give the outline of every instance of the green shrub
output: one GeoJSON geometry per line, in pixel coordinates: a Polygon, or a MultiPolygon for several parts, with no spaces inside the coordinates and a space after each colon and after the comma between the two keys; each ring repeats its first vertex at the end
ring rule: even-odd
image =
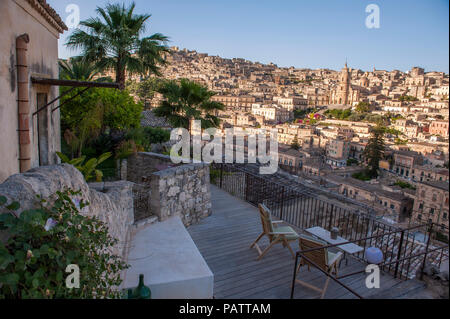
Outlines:
{"type": "Polygon", "coordinates": [[[102,154],[99,158],[92,158],[85,162],[87,156],[84,156],[70,160],[67,156],[57,151],[56,153],[63,163],[67,163],[72,165],[76,167],[83,175],[86,181],[88,182],[94,179],[94,175],[97,182],[101,182],[103,177],[103,172],[96,167],[105,161],[113,155],[110,152],[102,154]]]}
{"type": "Polygon", "coordinates": [[[349,158],[347,161],[347,166],[352,166],[354,164],[358,164],[358,161],[357,160],[353,158],[349,158]]]}
{"type": "Polygon", "coordinates": [[[159,128],[145,127],[143,128],[138,128],[130,130],[125,134],[125,140],[132,140],[137,144],[135,145],[141,146],[144,150],[149,151],[151,150],[151,145],[154,144],[162,143],[166,142],[170,140],[170,131],[159,128]]]}
{"type": "MultiPolygon", "coordinates": [[[[75,200],[82,194],[69,190],[64,190],[51,197],[49,201],[40,198],[40,208],[22,212],[19,217],[16,211],[20,208],[20,204],[16,202],[6,207],[10,213],[0,214],[0,230],[5,231],[10,236],[6,243],[0,242],[0,299],[71,299],[114,298],[120,297],[120,292],[116,289],[121,283],[120,272],[128,267],[119,256],[111,254],[111,248],[117,244],[117,240],[111,237],[105,224],[96,218],[82,216],[79,211],[89,204],[75,200]],[[77,265],[80,270],[80,287],[71,289],[66,286],[67,276],[71,273],[66,273],[67,265],[77,265]]],[[[0,196],[0,206],[4,206],[7,198],[0,196]]]]}
{"type": "Polygon", "coordinates": [[[394,185],[398,186],[402,188],[405,188],[414,190],[417,188],[412,185],[406,182],[405,182],[398,180],[394,185]]]}
{"type": "Polygon", "coordinates": [[[372,177],[368,171],[362,171],[364,172],[360,172],[352,174],[352,177],[359,180],[364,181],[369,181],[373,178],[372,177]]]}

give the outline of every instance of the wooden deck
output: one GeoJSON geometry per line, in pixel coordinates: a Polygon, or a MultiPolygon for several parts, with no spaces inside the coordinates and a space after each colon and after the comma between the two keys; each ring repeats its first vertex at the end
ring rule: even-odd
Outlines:
{"type": "MultiPolygon", "coordinates": [[[[236,198],[212,185],[213,214],[199,224],[188,227],[190,234],[214,275],[214,294],[217,299],[282,299],[289,298],[294,264],[294,260],[287,249],[279,245],[274,246],[262,260],[257,261],[257,251],[249,247],[261,232],[261,224],[256,207],[236,198]]],[[[381,288],[368,290],[365,285],[366,275],[362,273],[344,279],[341,281],[364,297],[369,298],[390,290],[394,287],[400,288],[403,283],[386,274],[381,274],[381,288]]],[[[305,269],[299,273],[299,278],[319,287],[325,283],[326,276],[316,269],[309,271],[305,269]]],[[[331,281],[325,298],[358,298],[335,282],[331,281]]],[[[366,265],[350,257],[347,267],[343,261],[340,270],[340,275],[364,269],[366,265]]],[[[319,298],[319,294],[303,286],[295,285],[295,298],[302,299],[319,298]]],[[[266,247],[268,242],[265,238],[261,243],[261,247],[266,247]]],[[[293,250],[297,251],[299,247],[292,243],[293,250]]]]}

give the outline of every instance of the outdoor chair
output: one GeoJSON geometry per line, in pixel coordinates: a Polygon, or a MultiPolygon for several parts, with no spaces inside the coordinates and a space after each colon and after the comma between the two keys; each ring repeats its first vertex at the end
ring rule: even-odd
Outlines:
{"type": "Polygon", "coordinates": [[[263,204],[259,204],[259,210],[262,226],[263,231],[253,243],[250,247],[251,248],[255,247],[259,255],[257,259],[258,260],[262,259],[270,249],[274,245],[279,243],[288,248],[294,258],[295,258],[295,254],[290,245],[289,242],[299,239],[299,235],[289,226],[283,226],[279,225],[284,221],[273,221],[272,219],[270,210],[263,204]],[[258,245],[259,240],[264,236],[268,237],[270,244],[263,252],[258,245]]]}
{"type": "Polygon", "coordinates": [[[323,299],[329,284],[330,276],[334,273],[337,277],[338,273],[338,265],[343,255],[341,252],[333,253],[325,248],[321,249],[317,249],[328,245],[324,242],[305,235],[300,235],[299,241],[300,251],[305,251],[315,249],[315,250],[303,253],[307,260],[301,256],[297,270],[297,276],[296,283],[297,283],[321,293],[321,299],[323,299]],[[310,266],[315,267],[313,263],[328,274],[326,282],[323,288],[317,287],[298,279],[298,274],[302,266],[307,266],[310,272],[310,266]]]}

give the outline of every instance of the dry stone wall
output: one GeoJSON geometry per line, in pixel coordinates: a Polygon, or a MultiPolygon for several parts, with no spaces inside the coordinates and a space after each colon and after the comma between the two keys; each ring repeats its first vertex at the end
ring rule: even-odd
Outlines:
{"type": "MultiPolygon", "coordinates": [[[[208,164],[189,164],[179,165],[173,164],[169,156],[152,153],[139,153],[128,159],[127,175],[129,181],[140,183],[149,187],[148,201],[151,215],[156,215],[161,222],[172,216],[180,216],[185,226],[187,226],[197,223],[204,218],[211,215],[210,168],[208,164]]],[[[140,197],[145,202],[147,199],[141,193],[140,197]]]]}
{"type": "Polygon", "coordinates": [[[180,216],[185,226],[197,223],[202,219],[211,215],[211,201],[209,165],[205,164],[188,164],[177,167],[168,169],[158,172],[152,174],[150,178],[151,191],[151,199],[150,203],[152,211],[163,221],[172,216],[180,216]]]}

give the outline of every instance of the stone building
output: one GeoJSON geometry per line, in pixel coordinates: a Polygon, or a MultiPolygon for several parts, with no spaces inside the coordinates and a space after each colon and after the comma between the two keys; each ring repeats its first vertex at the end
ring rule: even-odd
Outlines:
{"type": "Polygon", "coordinates": [[[278,155],[279,157],[279,163],[282,168],[287,167],[300,170],[302,167],[302,159],[303,155],[297,150],[290,148],[282,148],[280,147],[278,155]]]}
{"type": "Polygon", "coordinates": [[[442,168],[437,168],[430,165],[425,166],[421,165],[418,165],[413,167],[412,172],[412,180],[415,181],[425,182],[436,181],[441,181],[448,182],[449,180],[449,173],[448,169],[442,168]]]}
{"type": "Polygon", "coordinates": [[[227,109],[239,110],[246,111],[250,111],[253,103],[257,102],[256,101],[255,97],[249,96],[242,96],[222,95],[216,95],[211,98],[211,100],[224,104],[227,109]]]}
{"type": "Polygon", "coordinates": [[[263,116],[266,121],[270,121],[278,123],[282,123],[288,121],[292,119],[292,112],[288,111],[288,110],[283,108],[276,105],[269,105],[253,104],[252,107],[252,114],[256,116],[263,116]]]}
{"type": "Polygon", "coordinates": [[[411,178],[414,165],[419,165],[423,163],[423,159],[421,155],[415,152],[407,151],[398,151],[394,153],[393,158],[394,159],[393,170],[395,173],[407,178],[411,178]]]}
{"type": "Polygon", "coordinates": [[[289,111],[292,111],[298,109],[305,110],[308,106],[308,100],[302,97],[297,96],[294,96],[290,97],[274,97],[274,102],[281,106],[289,111]]]}
{"type": "Polygon", "coordinates": [[[342,137],[338,137],[338,138],[330,140],[326,148],[326,163],[336,168],[344,167],[347,165],[347,161],[349,157],[350,149],[350,141],[342,137]]]}
{"type": "Polygon", "coordinates": [[[331,178],[340,184],[340,188],[339,192],[345,196],[365,203],[371,206],[381,215],[393,216],[396,222],[401,222],[410,217],[413,206],[413,199],[412,199],[401,191],[391,191],[378,184],[373,184],[361,181],[350,177],[346,178],[342,178],[338,176],[334,176],[331,178]]]}
{"type": "Polygon", "coordinates": [[[449,208],[449,182],[433,181],[431,182],[424,182],[418,184],[416,192],[416,199],[414,205],[412,219],[412,223],[421,223],[432,222],[448,228],[449,224],[448,220],[449,208]]]}
{"type": "Polygon", "coordinates": [[[331,104],[349,105],[353,105],[353,104],[358,102],[360,97],[360,93],[358,89],[354,88],[351,83],[351,77],[349,69],[346,62],[344,69],[343,67],[340,77],[340,82],[337,88],[331,92],[331,104]]]}
{"type": "Polygon", "coordinates": [[[1,0],[0,5],[0,68],[0,125],[2,132],[0,147],[0,183],[13,174],[26,171],[32,168],[57,163],[57,157],[55,152],[60,150],[60,115],[59,110],[52,111],[55,105],[36,113],[39,108],[58,97],[59,89],[55,86],[32,83],[31,77],[48,78],[58,78],[58,38],[67,28],[56,12],[43,0],[1,0]]]}
{"type": "Polygon", "coordinates": [[[445,137],[449,137],[449,122],[447,121],[440,121],[436,120],[432,122],[431,123],[429,130],[429,133],[439,135],[445,137]]]}

